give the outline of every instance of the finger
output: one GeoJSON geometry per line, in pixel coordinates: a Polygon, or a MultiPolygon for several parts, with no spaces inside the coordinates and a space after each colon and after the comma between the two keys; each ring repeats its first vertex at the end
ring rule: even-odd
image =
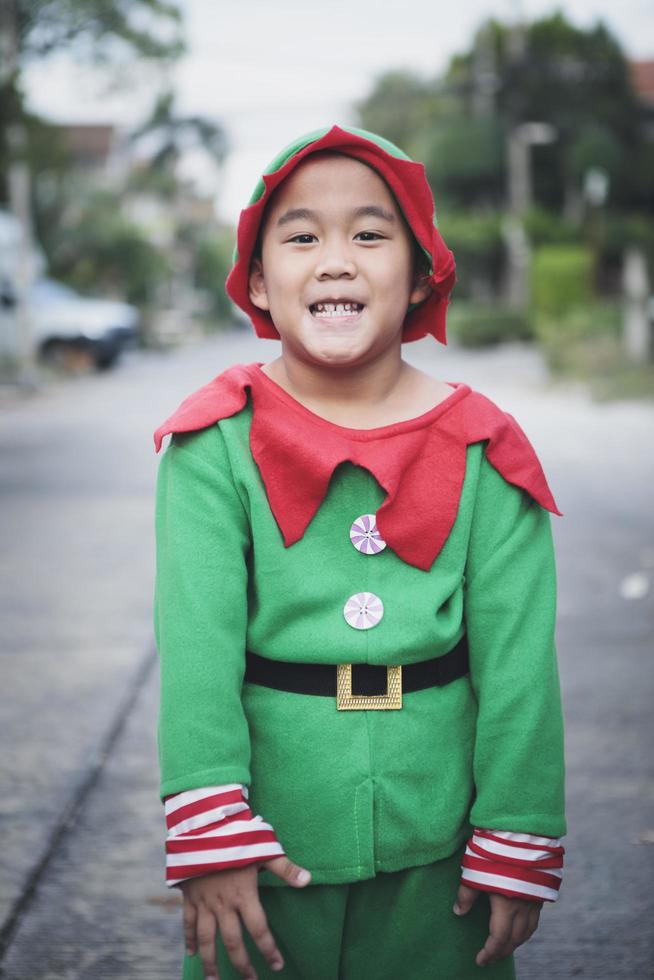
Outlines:
{"type": "Polygon", "coordinates": [[[214,915],[206,905],[201,904],[197,912],[197,939],[198,951],[206,980],[218,980],[218,974],[216,960],[216,921],[214,915]]]}
{"type": "Polygon", "coordinates": [[[476,958],[477,965],[481,966],[496,961],[505,957],[512,951],[511,937],[514,914],[504,905],[498,906],[492,906],[489,927],[489,935],[484,946],[476,958]]]}
{"type": "Polygon", "coordinates": [[[460,884],[453,908],[454,913],[458,915],[465,915],[470,909],[479,896],[479,890],[471,888],[464,884],[460,884]]]}
{"type": "Polygon", "coordinates": [[[542,907],[542,903],[538,902],[531,902],[528,913],[529,925],[529,938],[535,932],[538,926],[540,914],[542,907]]]}
{"type": "Polygon", "coordinates": [[[477,955],[476,962],[478,966],[483,966],[503,959],[513,951],[514,947],[510,940],[502,942],[495,939],[489,935],[483,948],[477,955]]]}
{"type": "Polygon", "coordinates": [[[514,918],[511,936],[511,940],[515,948],[529,940],[537,928],[541,907],[541,903],[537,902],[528,902],[523,908],[519,909],[514,918]]]}
{"type": "Polygon", "coordinates": [[[244,907],[240,911],[244,924],[253,940],[273,970],[277,971],[283,968],[284,962],[275,940],[269,928],[266,916],[262,904],[258,901],[244,907]]]}
{"type": "Polygon", "coordinates": [[[194,905],[185,898],[183,910],[183,930],[186,949],[189,955],[194,955],[196,944],[196,935],[197,911],[194,905]]]}
{"type": "Polygon", "coordinates": [[[526,907],[523,909],[519,909],[513,920],[510,940],[514,949],[526,942],[534,931],[531,927],[530,909],[526,907]]]}
{"type": "Polygon", "coordinates": [[[235,968],[241,975],[249,980],[256,980],[256,974],[243,940],[242,930],[240,920],[233,908],[222,908],[219,912],[219,926],[221,938],[228,956],[235,968]]]}
{"type": "Polygon", "coordinates": [[[294,887],[303,887],[311,881],[311,873],[307,870],[294,863],[284,856],[281,856],[264,861],[262,865],[294,887]]]}

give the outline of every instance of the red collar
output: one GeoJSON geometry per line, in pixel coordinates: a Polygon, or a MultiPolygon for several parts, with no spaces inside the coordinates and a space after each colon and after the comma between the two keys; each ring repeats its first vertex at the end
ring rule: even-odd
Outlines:
{"type": "Polygon", "coordinates": [[[157,452],[165,435],[204,428],[243,410],[249,387],[253,404],[250,447],[266,488],[268,500],[287,548],[300,539],[322,502],[336,466],[347,460],[368,470],[388,494],[376,514],[380,535],[403,561],[428,571],[445,543],[455,519],[465,472],[467,444],[487,440],[486,457],[507,481],[526,490],[543,508],[560,515],[535,452],[513,417],[464,383],[453,383],[456,390],[441,403],[417,418],[369,430],[351,429],[334,424],[314,414],[263,373],[260,363],[231,367],[186,399],[154,434],[157,452]]]}

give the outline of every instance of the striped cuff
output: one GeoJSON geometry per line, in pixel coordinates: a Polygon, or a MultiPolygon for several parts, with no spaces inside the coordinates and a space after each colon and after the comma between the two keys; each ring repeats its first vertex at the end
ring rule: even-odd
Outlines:
{"type": "Polygon", "coordinates": [[[535,901],[556,901],[561,882],[564,850],[559,839],[493,830],[474,828],[474,832],[467,845],[462,861],[462,882],[472,888],[535,901]]]}
{"type": "Polygon", "coordinates": [[[248,805],[248,788],[240,783],[184,791],[164,798],[167,829],[166,850],[166,884],[171,887],[187,879],[220,870],[245,866],[271,858],[285,853],[271,826],[259,816],[253,817],[248,805]]]}

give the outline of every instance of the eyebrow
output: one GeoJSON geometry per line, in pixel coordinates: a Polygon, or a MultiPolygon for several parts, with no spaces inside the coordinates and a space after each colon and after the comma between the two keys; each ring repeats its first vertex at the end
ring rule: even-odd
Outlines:
{"type": "MultiPolygon", "coordinates": [[[[351,217],[355,218],[360,217],[375,217],[393,224],[396,220],[392,212],[378,205],[365,205],[352,210],[351,217]]],[[[303,208],[290,209],[280,216],[277,222],[277,227],[282,226],[295,220],[318,220],[320,213],[311,209],[303,208]]]]}

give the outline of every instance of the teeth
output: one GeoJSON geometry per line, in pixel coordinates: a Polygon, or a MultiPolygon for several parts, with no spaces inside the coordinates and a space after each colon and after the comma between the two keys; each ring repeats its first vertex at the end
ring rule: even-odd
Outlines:
{"type": "Polygon", "coordinates": [[[355,314],[359,312],[361,308],[361,304],[349,302],[335,304],[333,303],[318,303],[314,305],[314,315],[321,316],[333,316],[335,317],[355,314]]]}

